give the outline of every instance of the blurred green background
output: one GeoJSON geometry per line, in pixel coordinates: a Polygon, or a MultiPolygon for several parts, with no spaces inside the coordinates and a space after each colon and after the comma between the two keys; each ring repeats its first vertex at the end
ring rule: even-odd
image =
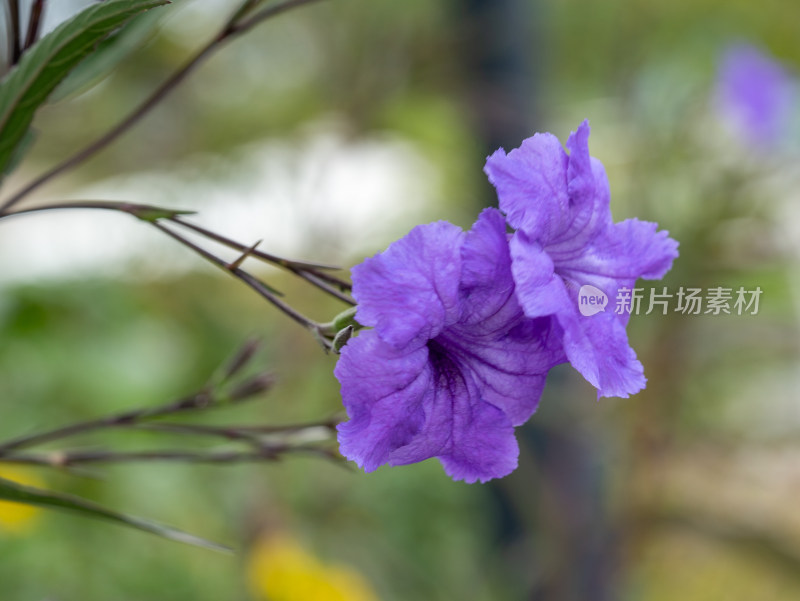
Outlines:
{"type": "MultiPolygon", "coordinates": [[[[349,266],[378,251],[417,223],[443,218],[467,227],[494,195],[481,170],[486,154],[501,144],[510,150],[534,131],[551,131],[563,139],[586,117],[593,125],[590,148],[609,171],[614,217],[655,220],[681,243],[681,255],[665,281],[640,286],[762,288],[758,315],[637,315],[630,320],[629,337],[644,365],[649,387],[631,399],[595,399],[595,391],[566,365],[553,371],[537,414],[519,430],[521,465],[511,476],[482,486],[453,483],[435,461],[365,474],[305,456],[260,466],[127,465],[93,470],[87,477],[42,470],[24,472],[29,479],[234,545],[240,553],[227,556],[64,514],[46,513],[4,521],[0,505],[0,598],[12,601],[209,601],[266,599],[251,562],[258,541],[287,536],[320,565],[346,566],[372,594],[351,592],[350,599],[410,600],[781,601],[800,597],[800,412],[798,356],[798,155],[788,149],[755,148],[731,132],[714,108],[714,89],[721,55],[732,42],[748,42],[775,56],[792,73],[800,64],[800,4],[790,1],[530,0],[327,0],[267,23],[213,55],[155,111],[99,157],[41,190],[31,202],[76,198],[119,199],[199,210],[198,222],[267,251],[349,266]]],[[[214,423],[283,423],[324,418],[342,409],[331,356],[325,356],[309,336],[250,291],[126,216],[84,213],[24,216],[0,224],[0,439],[124,409],[162,403],[192,391],[249,335],[267,341],[257,365],[276,374],[279,384],[259,402],[209,416],[214,423]]],[[[97,85],[79,88],[39,112],[36,143],[23,166],[2,186],[4,195],[97,137],[129,111],[210,36],[237,4],[231,0],[176,0],[142,25],[141,45],[97,85]]],[[[297,306],[321,321],[343,308],[283,274],[254,267],[297,306]]],[[[88,2],[58,1],[47,26],[88,2]]],[[[146,437],[117,433],[121,445],[150,442],[146,437]]]]}

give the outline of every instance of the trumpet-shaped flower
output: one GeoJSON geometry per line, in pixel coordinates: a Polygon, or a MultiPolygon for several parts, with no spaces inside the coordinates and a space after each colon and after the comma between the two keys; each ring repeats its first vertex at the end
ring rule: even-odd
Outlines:
{"type": "Polygon", "coordinates": [[[653,223],[631,219],[618,223],[612,221],[609,205],[610,193],[604,168],[598,160],[590,156],[588,146],[589,126],[585,121],[567,140],[568,156],[556,137],[550,134],[536,134],[507,154],[502,148],[487,158],[485,171],[498,192],[500,209],[504,212],[509,225],[516,230],[510,241],[511,265],[517,298],[529,318],[552,316],[563,330],[563,348],[570,363],[604,396],[628,396],[646,385],[642,366],[628,343],[626,328],[628,314],[615,312],[618,290],[633,287],[636,278],[658,279],[667,272],[677,254],[677,243],[653,223]],[[579,289],[585,285],[595,286],[607,296],[607,310],[588,316],[579,312],[579,289]]]}
{"type": "Polygon", "coordinates": [[[559,326],[551,318],[527,319],[515,297],[505,220],[496,209],[486,209],[468,233],[445,221],[415,227],[410,233],[352,270],[354,296],[358,302],[356,321],[371,328],[346,343],[335,371],[350,420],[338,426],[341,452],[369,472],[384,464],[401,465],[437,457],[451,478],[471,482],[504,476],[516,468],[518,451],[513,427],[525,422],[536,409],[548,369],[564,360],[559,326]]]}

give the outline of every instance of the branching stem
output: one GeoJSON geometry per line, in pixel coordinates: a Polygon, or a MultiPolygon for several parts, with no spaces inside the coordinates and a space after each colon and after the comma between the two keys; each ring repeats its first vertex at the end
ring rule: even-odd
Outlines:
{"type": "MultiPolygon", "coordinates": [[[[351,289],[350,283],[324,271],[337,268],[329,265],[292,260],[252,248],[185,220],[181,217],[194,212],[159,207],[151,205],[114,201],[90,201],[76,200],[33,207],[0,214],[0,220],[16,216],[53,210],[76,209],[110,210],[129,214],[141,220],[154,224],[158,220],[163,219],[195,232],[207,238],[230,248],[244,252],[248,255],[287,270],[336,298],[350,305],[355,305],[355,301],[343,291],[351,289]]],[[[160,226],[161,230],[207,259],[218,264],[217,260],[208,258],[213,255],[195,245],[173,231],[160,226]]],[[[233,266],[222,262],[229,272],[243,271],[238,269],[238,265],[233,266]]],[[[268,291],[274,296],[279,293],[267,287],[268,291]]],[[[259,282],[260,287],[266,287],[265,283],[259,282]]]]}
{"type": "Polygon", "coordinates": [[[40,32],[41,26],[45,3],[44,0],[34,0],[31,6],[27,32],[23,47],[23,52],[29,48],[38,40],[40,32]]]}
{"type": "MultiPolygon", "coordinates": [[[[269,7],[241,21],[237,20],[240,15],[240,10],[235,11],[217,35],[212,38],[125,118],[95,141],[41,175],[14,194],[0,206],[0,216],[32,192],[52,179],[82,163],[113,142],[139,121],[166,97],[205,59],[228,41],[244,33],[256,25],[293,8],[319,1],[320,0],[286,0],[269,7]]],[[[17,4],[17,0],[11,0],[12,13],[17,4]]],[[[246,0],[243,6],[251,4],[250,0],[246,0]]],[[[16,34],[18,39],[18,29],[11,29],[16,34]]],[[[12,19],[12,23],[18,23],[18,19],[12,19]]],[[[18,40],[15,47],[19,48],[18,40]]]]}
{"type": "Polygon", "coordinates": [[[123,452],[101,450],[97,451],[61,451],[34,453],[22,453],[0,458],[0,463],[34,465],[61,468],[90,464],[107,463],[122,463],[160,461],[220,464],[271,461],[277,460],[285,453],[299,453],[310,454],[341,462],[341,457],[333,451],[319,446],[305,444],[301,445],[264,445],[258,450],[245,450],[215,449],[198,451],[165,449],[161,450],[123,452]]]}

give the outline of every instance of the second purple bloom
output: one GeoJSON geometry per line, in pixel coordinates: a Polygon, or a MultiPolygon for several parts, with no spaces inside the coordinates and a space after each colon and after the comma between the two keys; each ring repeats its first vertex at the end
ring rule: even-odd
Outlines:
{"type": "Polygon", "coordinates": [[[518,299],[528,317],[553,316],[564,330],[563,343],[568,360],[598,391],[599,395],[625,397],[642,389],[645,383],[642,366],[628,342],[626,333],[627,315],[614,313],[618,291],[623,288],[632,288],[637,278],[659,279],[668,271],[677,255],[677,243],[664,231],[657,231],[657,224],[631,219],[614,224],[609,208],[610,192],[604,168],[598,160],[590,156],[588,147],[589,125],[585,121],[567,140],[568,156],[556,137],[548,133],[535,135],[507,154],[501,148],[488,158],[485,171],[498,192],[500,209],[506,214],[509,225],[517,230],[510,240],[513,273],[518,299]],[[587,284],[605,293],[611,309],[588,317],[579,313],[579,290],[587,284]]]}

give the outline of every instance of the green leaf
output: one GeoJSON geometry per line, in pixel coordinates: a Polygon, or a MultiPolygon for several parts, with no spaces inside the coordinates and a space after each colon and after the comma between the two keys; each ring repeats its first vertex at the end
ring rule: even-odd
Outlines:
{"type": "Polygon", "coordinates": [[[49,97],[49,102],[57,102],[69,97],[86,91],[99,83],[113,72],[115,68],[129,56],[149,42],[154,36],[156,32],[156,26],[162,15],[162,11],[149,11],[131,19],[124,27],[113,33],[100,43],[95,51],[80,62],[58,86],[49,97]]]}
{"type": "Polygon", "coordinates": [[[85,516],[112,522],[147,532],[175,541],[220,551],[230,551],[229,548],[195,536],[176,529],[161,525],[144,519],[115,512],[78,497],[23,485],[0,477],[0,500],[75,512],[85,516]]]}
{"type": "Polygon", "coordinates": [[[0,85],[0,176],[8,171],[11,157],[28,130],[37,109],[43,104],[54,89],[83,58],[95,51],[101,41],[125,24],[130,18],[150,8],[166,4],[170,0],[111,0],[100,4],[94,4],[60,26],[40,40],[25,53],[17,66],[8,74],[0,85]]]}
{"type": "MultiPolygon", "coordinates": [[[[13,171],[22,160],[24,156],[33,145],[37,137],[37,131],[33,128],[29,128],[17,145],[12,154],[7,165],[7,171],[9,172],[13,171]]],[[[0,174],[0,180],[3,178],[0,174]]]]}

